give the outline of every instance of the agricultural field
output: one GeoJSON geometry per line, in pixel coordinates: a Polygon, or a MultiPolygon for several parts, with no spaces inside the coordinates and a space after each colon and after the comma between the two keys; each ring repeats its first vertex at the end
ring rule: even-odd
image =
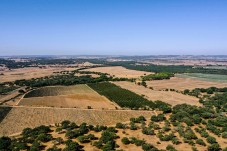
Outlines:
{"type": "Polygon", "coordinates": [[[59,86],[43,87],[32,91],[26,94],[22,100],[20,101],[18,105],[25,106],[30,106],[49,107],[53,107],[72,108],[89,108],[104,109],[102,108],[109,109],[115,109],[116,107],[120,108],[119,106],[115,105],[105,97],[101,96],[86,85],[76,85],[74,86],[59,86]]]}
{"type": "MultiPolygon", "coordinates": [[[[78,150],[92,150],[96,151],[107,150],[105,151],[114,150],[122,150],[127,151],[136,150],[140,151],[161,150],[177,150],[181,151],[183,147],[183,151],[200,150],[217,151],[222,149],[226,151],[226,132],[222,132],[218,135],[213,133],[207,124],[207,119],[204,120],[203,117],[195,117],[190,125],[175,112],[182,114],[184,112],[180,108],[187,108],[184,113],[190,115],[191,110],[197,110],[197,108],[183,105],[175,108],[174,113],[168,114],[161,114],[155,115],[145,111],[142,116],[136,116],[135,111],[118,111],[115,116],[111,116],[113,111],[106,111],[100,120],[92,122],[93,114],[99,115],[100,111],[94,112],[88,111],[85,120],[81,122],[80,119],[75,116],[72,121],[66,120],[58,122],[59,119],[54,121],[59,123],[52,125],[46,124],[46,126],[35,126],[37,121],[30,120],[30,123],[27,124],[37,128],[32,129],[30,128],[25,128],[21,134],[13,135],[17,138],[25,138],[23,140],[24,148],[41,148],[46,150],[53,147],[66,150],[71,147],[78,150]],[[125,122],[120,122],[123,118],[128,117],[129,113],[131,117],[125,122]],[[107,122],[111,125],[106,126],[105,123],[108,117],[111,117],[111,121],[107,122]],[[39,142],[38,146],[33,144],[35,140],[39,142]],[[89,116],[90,118],[89,122],[86,120],[89,116]],[[24,144],[25,141],[29,144],[24,144]],[[202,118],[204,122],[201,122],[202,118]],[[112,121],[118,121],[115,123],[112,121]],[[122,119],[117,119],[118,117],[122,119]]],[[[38,112],[41,116],[45,113],[44,110],[37,109],[33,109],[32,113],[38,112]]],[[[74,110],[78,112],[74,115],[80,115],[78,110],[74,110]]],[[[35,116],[34,118],[40,119],[40,117],[35,116]]],[[[22,120],[26,120],[28,123],[28,119],[24,118],[22,120]]],[[[11,144],[16,147],[17,147],[17,144],[11,144]]],[[[48,109],[48,113],[53,111],[48,109]]],[[[54,119],[49,119],[52,123],[54,119]]],[[[30,109],[25,111],[28,113],[30,109]]],[[[11,118],[10,114],[7,118],[11,118]]],[[[3,132],[7,133],[7,129],[3,132]]],[[[20,143],[20,139],[16,140],[20,143]]],[[[66,114],[63,111],[63,116],[66,114]]],[[[58,113],[56,117],[60,116],[58,113]]],[[[6,127],[9,129],[13,127],[6,127]]],[[[37,120],[39,122],[43,121],[37,120]]],[[[1,128],[0,132],[2,132],[1,128]]]]}
{"type": "MultiPolygon", "coordinates": [[[[186,95],[172,91],[162,91],[152,90],[148,88],[143,87],[145,86],[140,86],[134,83],[130,82],[122,81],[118,81],[120,82],[115,82],[113,83],[123,88],[131,91],[139,95],[143,95],[148,99],[153,101],[158,100],[165,102],[172,105],[182,104],[185,103],[193,105],[198,105],[198,98],[186,95]]],[[[166,81],[168,80],[164,80],[162,81],[166,81]]]]}
{"type": "Polygon", "coordinates": [[[177,77],[184,78],[190,78],[198,80],[206,81],[210,82],[214,82],[225,83],[226,86],[227,84],[227,75],[210,74],[194,73],[186,73],[188,74],[184,73],[186,74],[180,74],[176,75],[177,77]]]}
{"type": "Polygon", "coordinates": [[[152,72],[148,72],[135,70],[126,69],[126,68],[119,66],[115,66],[111,67],[101,67],[93,68],[82,70],[83,71],[87,71],[98,72],[110,74],[112,76],[120,78],[139,78],[141,76],[145,75],[152,74],[152,72]]]}
{"type": "Polygon", "coordinates": [[[48,67],[44,68],[34,67],[27,67],[25,68],[21,68],[13,69],[2,71],[0,72],[4,75],[1,75],[1,82],[11,82],[16,80],[27,79],[38,78],[42,77],[49,76],[57,72],[66,71],[71,71],[76,69],[76,68],[58,67],[48,67]]]}
{"type": "Polygon", "coordinates": [[[123,108],[135,109],[139,109],[147,107],[154,108],[154,103],[146,99],[141,96],[134,93],[128,90],[120,88],[120,87],[108,82],[102,82],[104,83],[99,83],[89,84],[89,86],[100,94],[105,96],[110,100],[116,103],[123,108]]]}
{"type": "Polygon", "coordinates": [[[186,89],[193,90],[191,89],[200,88],[207,88],[215,86],[220,88],[225,87],[227,86],[227,82],[225,83],[209,81],[207,81],[191,78],[186,78],[172,77],[171,79],[165,80],[160,80],[146,81],[147,87],[151,87],[155,90],[159,90],[157,91],[168,89],[173,89],[181,91],[184,91],[186,89]]]}
{"type": "Polygon", "coordinates": [[[29,127],[33,128],[34,127],[41,125],[48,125],[58,123],[64,120],[68,120],[73,121],[79,124],[85,122],[89,124],[100,125],[113,125],[118,122],[123,122],[127,121],[132,117],[136,117],[142,115],[146,117],[151,117],[149,116],[156,114],[152,111],[142,111],[120,110],[103,110],[87,109],[65,108],[59,108],[39,107],[13,107],[1,123],[0,126],[0,136],[5,135],[10,135],[12,134],[21,132],[24,128],[29,127]]]}

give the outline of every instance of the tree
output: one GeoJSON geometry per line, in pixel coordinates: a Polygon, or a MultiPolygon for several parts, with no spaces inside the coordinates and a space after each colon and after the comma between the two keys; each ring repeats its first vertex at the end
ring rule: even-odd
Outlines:
{"type": "Polygon", "coordinates": [[[11,139],[8,137],[4,137],[4,136],[0,138],[0,150],[8,150],[10,146],[11,142],[11,139]]]}

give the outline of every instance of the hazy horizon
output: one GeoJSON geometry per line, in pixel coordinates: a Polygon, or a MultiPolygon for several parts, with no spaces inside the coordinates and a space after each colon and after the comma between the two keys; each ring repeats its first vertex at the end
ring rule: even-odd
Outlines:
{"type": "Polygon", "coordinates": [[[223,0],[216,1],[214,0],[191,0],[183,1],[177,0],[169,1],[165,0],[161,1],[155,0],[93,0],[69,0],[65,1],[61,0],[40,0],[38,1],[24,0],[17,1],[13,0],[0,0],[0,56],[23,55],[132,55],[223,55],[227,55],[227,1],[223,0]]]}

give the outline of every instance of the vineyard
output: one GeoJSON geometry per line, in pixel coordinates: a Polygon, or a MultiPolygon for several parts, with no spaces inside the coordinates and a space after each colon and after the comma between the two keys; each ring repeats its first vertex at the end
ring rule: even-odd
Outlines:
{"type": "Polygon", "coordinates": [[[0,123],[10,111],[12,108],[10,107],[0,107],[0,123]]]}
{"type": "Polygon", "coordinates": [[[134,93],[128,90],[120,88],[120,87],[108,82],[103,82],[105,83],[100,83],[88,84],[89,86],[100,94],[105,96],[110,100],[117,103],[120,106],[124,108],[127,108],[136,109],[149,107],[150,108],[155,108],[155,103],[146,99],[145,98],[134,93]]]}
{"type": "Polygon", "coordinates": [[[56,86],[48,87],[44,87],[34,90],[27,94],[26,94],[24,98],[36,97],[53,96],[62,95],[66,95],[82,93],[92,93],[92,90],[90,89],[85,85],[76,85],[74,86],[56,86]]]}

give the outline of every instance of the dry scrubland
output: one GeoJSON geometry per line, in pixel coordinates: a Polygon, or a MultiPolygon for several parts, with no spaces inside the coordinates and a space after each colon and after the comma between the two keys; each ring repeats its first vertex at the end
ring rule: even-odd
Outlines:
{"type": "Polygon", "coordinates": [[[170,104],[173,105],[181,104],[186,103],[192,105],[198,105],[198,99],[194,97],[171,91],[160,91],[152,90],[148,88],[146,88],[142,86],[136,85],[135,83],[123,81],[118,81],[120,82],[115,82],[113,83],[125,89],[127,89],[131,91],[140,95],[145,95],[148,99],[153,101],[157,100],[161,100],[162,101],[170,104]]]}
{"type": "Polygon", "coordinates": [[[0,125],[0,135],[9,135],[20,132],[25,128],[30,127],[34,127],[42,125],[48,125],[58,123],[63,121],[64,120],[68,120],[73,121],[79,124],[85,122],[89,124],[93,124],[112,125],[116,124],[118,122],[123,122],[127,121],[132,117],[137,117],[141,115],[142,115],[148,118],[152,115],[154,115],[154,111],[144,111],[122,110],[95,110],[89,109],[91,110],[83,109],[56,108],[52,108],[26,107],[14,107],[7,115],[0,125]]]}
{"type": "Polygon", "coordinates": [[[148,75],[149,74],[153,74],[150,72],[140,71],[127,69],[123,67],[119,66],[115,66],[113,67],[102,67],[92,68],[84,70],[84,71],[88,71],[99,72],[110,74],[112,76],[114,76],[120,78],[139,78],[139,77],[144,75],[144,74],[148,75]]]}
{"type": "Polygon", "coordinates": [[[190,89],[191,90],[197,88],[208,88],[213,86],[221,88],[227,86],[227,83],[213,82],[198,80],[197,80],[190,78],[182,78],[174,77],[169,80],[162,80],[146,81],[148,87],[152,87],[155,89],[153,90],[158,90],[173,89],[182,91],[186,89],[190,89]]]}
{"type": "Polygon", "coordinates": [[[13,69],[1,72],[2,73],[5,75],[1,75],[1,82],[8,82],[17,80],[24,79],[38,78],[52,75],[54,72],[67,71],[71,71],[77,69],[75,68],[57,67],[49,67],[45,68],[33,67],[25,67],[27,68],[23,68],[13,69]]]}
{"type": "Polygon", "coordinates": [[[89,105],[91,108],[102,109],[102,108],[109,109],[115,109],[115,107],[114,103],[110,101],[106,98],[103,96],[101,96],[96,92],[86,85],[76,85],[74,86],[59,86],[45,87],[35,90],[34,90],[29,93],[20,101],[19,105],[26,106],[32,106],[55,107],[76,108],[87,108],[89,105]]]}

